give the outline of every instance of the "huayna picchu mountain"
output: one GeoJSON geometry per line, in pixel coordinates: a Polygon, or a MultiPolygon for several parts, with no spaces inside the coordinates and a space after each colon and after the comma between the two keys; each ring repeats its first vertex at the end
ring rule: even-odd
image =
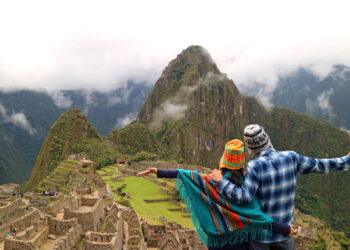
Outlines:
{"type": "Polygon", "coordinates": [[[28,183],[28,189],[32,189],[44,178],[49,175],[51,171],[55,169],[59,163],[65,159],[72,151],[74,145],[88,138],[93,138],[98,140],[102,140],[96,129],[87,121],[87,117],[81,113],[79,109],[71,109],[71,110],[63,114],[52,126],[42,146],[37,158],[28,183]]]}
{"type": "MultiPolygon", "coordinates": [[[[242,138],[243,129],[247,124],[254,123],[261,124],[271,137],[274,147],[279,150],[293,150],[305,155],[315,157],[336,157],[344,155],[350,151],[350,139],[347,133],[338,129],[326,121],[309,117],[284,108],[265,108],[256,98],[243,96],[239,91],[232,80],[228,79],[226,75],[221,73],[206,50],[199,46],[191,46],[178,55],[163,71],[138,116],[137,121],[148,125],[154,132],[158,141],[165,152],[163,156],[190,164],[197,164],[216,169],[221,156],[225,142],[233,138],[242,138]]],[[[346,194],[350,187],[350,174],[345,172],[319,175],[300,176],[297,195],[297,206],[303,211],[317,216],[328,222],[336,229],[345,231],[350,235],[350,199],[346,194]]]]}

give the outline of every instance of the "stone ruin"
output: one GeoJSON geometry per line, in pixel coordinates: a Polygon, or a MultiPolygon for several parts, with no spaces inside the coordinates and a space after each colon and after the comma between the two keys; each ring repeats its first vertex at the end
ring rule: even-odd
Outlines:
{"type": "Polygon", "coordinates": [[[117,204],[112,200],[108,190],[104,189],[91,192],[93,188],[86,185],[74,188],[81,191],[72,193],[70,196],[59,195],[51,197],[40,194],[31,194],[27,193],[24,198],[15,197],[9,196],[0,198],[0,249],[11,250],[22,250],[52,249],[56,250],[83,249],[123,249],[124,221],[117,204]]]}
{"type": "Polygon", "coordinates": [[[75,187],[74,192],[76,192],[78,194],[92,194],[92,188],[91,186],[84,183],[82,184],[81,184],[75,187]]]}
{"type": "Polygon", "coordinates": [[[146,249],[144,242],[143,234],[142,231],[141,224],[135,211],[130,208],[127,208],[123,210],[123,217],[126,223],[126,229],[128,234],[128,238],[126,243],[127,247],[127,249],[131,250],[146,249]]]}
{"type": "Polygon", "coordinates": [[[159,245],[158,249],[163,250],[173,250],[178,249],[178,250],[182,249],[179,240],[178,240],[173,232],[168,232],[163,235],[163,237],[158,241],[159,245]]]}
{"type": "Polygon", "coordinates": [[[20,191],[20,185],[18,184],[13,183],[10,183],[6,184],[0,185],[0,197],[6,197],[19,195],[20,191]]]}
{"type": "MultiPolygon", "coordinates": [[[[194,231],[183,228],[177,223],[168,222],[163,217],[163,225],[151,225],[144,220],[139,218],[135,211],[130,208],[123,207],[116,203],[108,185],[102,186],[94,180],[99,178],[91,171],[85,175],[86,181],[79,183],[67,193],[59,192],[58,195],[46,196],[41,193],[25,193],[24,197],[12,196],[13,189],[5,193],[5,197],[0,197],[0,249],[11,250],[20,249],[27,250],[42,249],[67,250],[122,249],[135,250],[151,248],[162,249],[205,249],[194,231]],[[94,190],[97,185],[98,189],[94,190]]],[[[72,160],[85,161],[85,155],[73,155],[72,160]]]]}
{"type": "Polygon", "coordinates": [[[123,157],[119,157],[117,158],[116,159],[116,164],[128,165],[128,161],[127,158],[123,157]]]}
{"type": "Polygon", "coordinates": [[[118,234],[116,233],[105,233],[93,232],[89,231],[86,235],[83,242],[83,247],[84,249],[95,250],[93,249],[100,250],[121,249],[122,247],[122,241],[118,240],[118,234]]]}

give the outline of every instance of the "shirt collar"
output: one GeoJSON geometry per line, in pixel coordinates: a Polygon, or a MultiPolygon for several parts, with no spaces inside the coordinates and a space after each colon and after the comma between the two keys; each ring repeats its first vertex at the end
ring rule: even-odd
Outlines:
{"type": "Polygon", "coordinates": [[[259,157],[262,156],[264,156],[270,153],[270,152],[277,151],[272,147],[270,147],[262,151],[261,152],[259,155],[259,157]]]}

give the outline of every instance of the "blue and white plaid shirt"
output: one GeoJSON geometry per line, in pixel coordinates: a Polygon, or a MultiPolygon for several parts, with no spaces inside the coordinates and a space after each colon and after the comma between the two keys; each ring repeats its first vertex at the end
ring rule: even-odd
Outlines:
{"type": "MultiPolygon", "coordinates": [[[[340,158],[326,159],[318,159],[302,156],[292,151],[277,151],[271,148],[261,152],[258,158],[252,160],[247,164],[245,178],[241,188],[237,186],[224,177],[218,182],[217,187],[218,192],[236,200],[241,203],[249,203],[256,194],[258,198],[262,209],[267,214],[278,222],[289,224],[294,221],[292,212],[294,207],[294,200],[296,188],[297,176],[298,173],[304,174],[311,173],[323,173],[336,170],[348,170],[350,166],[350,156],[345,156],[340,158]]],[[[269,243],[282,241],[289,238],[273,232],[271,237],[266,237],[262,242],[269,243]]]]}

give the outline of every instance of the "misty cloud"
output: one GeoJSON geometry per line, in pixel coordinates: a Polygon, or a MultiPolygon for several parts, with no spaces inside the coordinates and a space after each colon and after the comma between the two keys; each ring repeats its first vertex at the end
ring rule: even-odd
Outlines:
{"type": "Polygon", "coordinates": [[[53,100],[55,105],[60,108],[69,108],[74,103],[68,95],[67,97],[63,91],[53,91],[49,93],[49,94],[53,100]]]}
{"type": "Polygon", "coordinates": [[[185,112],[188,108],[188,105],[184,104],[176,104],[171,101],[172,100],[168,100],[166,101],[160,105],[160,107],[155,110],[153,114],[152,121],[150,124],[151,127],[156,129],[160,127],[164,121],[168,120],[172,120],[174,121],[179,120],[185,117],[185,112]]]}
{"type": "Polygon", "coordinates": [[[117,128],[122,128],[129,124],[134,120],[135,120],[135,119],[137,115],[136,113],[132,113],[128,114],[123,117],[117,119],[117,122],[115,126],[117,128]]]}
{"type": "Polygon", "coordinates": [[[112,106],[116,104],[122,103],[126,103],[128,100],[130,96],[132,89],[130,88],[122,88],[120,92],[119,93],[115,93],[111,95],[108,96],[107,105],[108,106],[112,106]]]}
{"type": "Polygon", "coordinates": [[[19,112],[17,113],[13,111],[12,111],[10,115],[7,110],[4,106],[4,105],[0,103],[0,113],[4,119],[3,122],[7,123],[11,123],[25,130],[30,134],[34,134],[36,131],[31,125],[29,121],[27,119],[24,113],[19,112]]]}
{"type": "Polygon", "coordinates": [[[50,91],[83,89],[88,90],[107,91],[124,87],[127,80],[152,84],[156,81],[167,64],[182,50],[193,44],[201,45],[209,52],[221,71],[227,74],[240,88],[257,83],[267,85],[261,95],[266,101],[276,86],[276,79],[301,67],[311,69],[321,77],[325,75],[333,64],[350,65],[350,40],[348,2],[339,0],[327,1],[293,1],[279,2],[268,0],[254,3],[254,9],[248,1],[224,1],[219,4],[211,1],[202,1],[198,12],[198,3],[181,0],[174,2],[167,2],[156,0],[151,2],[138,2],[136,9],[133,1],[110,1],[102,4],[98,1],[62,1],[58,4],[51,4],[42,0],[33,2],[23,1],[19,10],[17,3],[10,0],[0,4],[0,26],[2,33],[0,44],[0,88],[3,92],[21,89],[37,89],[50,91]]]}
{"type": "Polygon", "coordinates": [[[306,103],[306,107],[307,109],[310,113],[314,113],[318,111],[320,111],[322,115],[327,116],[330,121],[332,121],[335,117],[335,115],[333,111],[333,108],[330,103],[330,97],[333,93],[333,89],[330,89],[325,91],[318,96],[317,96],[315,100],[313,99],[307,99],[305,103],[306,103]]]}
{"type": "Polygon", "coordinates": [[[181,87],[175,96],[167,100],[158,107],[154,112],[152,116],[152,121],[150,126],[154,128],[159,128],[164,121],[168,120],[172,120],[174,121],[182,119],[185,117],[185,113],[189,107],[188,97],[201,86],[208,87],[213,83],[224,80],[226,78],[226,74],[216,74],[212,72],[208,72],[204,78],[200,78],[195,85],[191,86],[181,86],[181,87]]]}
{"type": "MultiPolygon", "coordinates": [[[[211,84],[226,79],[226,74],[217,74],[213,72],[208,72],[204,78],[200,78],[195,85],[191,86],[182,86],[179,91],[181,95],[182,93],[188,96],[189,95],[199,88],[201,86],[209,87],[210,85],[211,84]]],[[[178,99],[179,97],[175,98],[178,99]]]]}

